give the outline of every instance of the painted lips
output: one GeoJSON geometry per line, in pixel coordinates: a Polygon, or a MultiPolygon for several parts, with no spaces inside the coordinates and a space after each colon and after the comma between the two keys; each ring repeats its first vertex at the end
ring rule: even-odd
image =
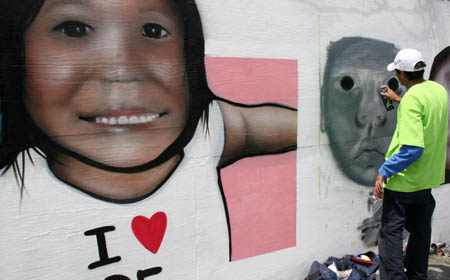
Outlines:
{"type": "Polygon", "coordinates": [[[92,117],[81,117],[80,119],[90,122],[103,125],[110,125],[114,126],[121,125],[119,126],[133,125],[137,125],[148,124],[159,118],[160,118],[166,114],[165,112],[161,113],[133,113],[127,112],[129,113],[120,112],[122,113],[111,113],[103,115],[92,117]]]}
{"type": "Polygon", "coordinates": [[[112,125],[127,125],[144,124],[149,123],[158,118],[162,115],[160,114],[142,114],[138,115],[134,115],[128,116],[124,115],[116,117],[97,117],[95,118],[95,122],[99,124],[112,125]]]}

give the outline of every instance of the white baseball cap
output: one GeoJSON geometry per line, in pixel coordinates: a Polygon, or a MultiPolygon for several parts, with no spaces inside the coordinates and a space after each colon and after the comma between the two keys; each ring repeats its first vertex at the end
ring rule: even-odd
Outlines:
{"type": "Polygon", "coordinates": [[[420,71],[425,69],[425,64],[423,56],[418,50],[412,49],[401,49],[397,54],[393,62],[388,65],[387,68],[388,71],[392,71],[396,69],[399,70],[410,72],[420,71]],[[417,65],[418,62],[423,62],[423,64],[417,65]]]}

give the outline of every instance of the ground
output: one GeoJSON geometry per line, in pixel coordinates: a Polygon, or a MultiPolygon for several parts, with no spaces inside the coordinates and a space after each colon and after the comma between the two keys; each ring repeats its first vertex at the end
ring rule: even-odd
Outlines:
{"type": "Polygon", "coordinates": [[[446,257],[434,255],[431,255],[430,257],[428,275],[429,280],[449,280],[450,278],[450,257],[444,256],[446,257]]]}

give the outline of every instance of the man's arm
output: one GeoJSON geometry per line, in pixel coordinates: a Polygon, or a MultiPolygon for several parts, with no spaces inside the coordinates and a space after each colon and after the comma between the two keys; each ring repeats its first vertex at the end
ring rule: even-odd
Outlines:
{"type": "Polygon", "coordinates": [[[373,192],[376,198],[381,198],[382,188],[382,183],[386,181],[386,179],[402,171],[407,168],[413,163],[419,159],[423,155],[424,148],[415,146],[404,145],[400,149],[400,151],[392,156],[379,168],[378,172],[379,172],[373,192]]]}
{"type": "Polygon", "coordinates": [[[405,145],[401,147],[399,152],[395,154],[386,161],[379,169],[379,174],[385,178],[389,178],[394,175],[402,171],[408,167],[413,163],[419,159],[423,153],[424,149],[425,148],[414,146],[405,145]]]}

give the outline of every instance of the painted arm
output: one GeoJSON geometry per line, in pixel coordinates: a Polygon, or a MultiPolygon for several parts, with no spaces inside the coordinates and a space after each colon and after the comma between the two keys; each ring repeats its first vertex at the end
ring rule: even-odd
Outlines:
{"type": "Polygon", "coordinates": [[[274,104],[251,105],[251,106],[232,103],[225,101],[218,101],[220,107],[223,114],[225,129],[225,145],[219,167],[223,167],[229,165],[242,158],[251,156],[280,153],[292,150],[296,148],[297,140],[297,111],[292,108],[274,104]]]}

